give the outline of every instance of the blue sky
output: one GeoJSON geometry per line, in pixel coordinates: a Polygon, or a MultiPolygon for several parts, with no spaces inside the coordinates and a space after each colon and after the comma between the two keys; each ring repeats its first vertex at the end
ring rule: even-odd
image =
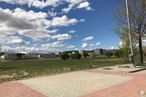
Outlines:
{"type": "Polygon", "coordinates": [[[113,12],[118,5],[122,3],[122,0],[0,0],[0,40],[1,38],[0,44],[2,49],[6,51],[23,52],[39,52],[37,51],[46,52],[55,51],[70,50],[77,49],[77,50],[101,48],[106,48],[104,49],[112,48],[116,48],[120,41],[117,35],[112,30],[117,26],[112,15],[113,12]]]}

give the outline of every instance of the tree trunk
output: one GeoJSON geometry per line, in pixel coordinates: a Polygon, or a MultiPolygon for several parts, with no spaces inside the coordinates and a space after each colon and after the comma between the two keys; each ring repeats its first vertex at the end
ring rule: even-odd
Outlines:
{"type": "Polygon", "coordinates": [[[142,42],[142,38],[139,34],[139,58],[140,64],[143,64],[143,51],[142,42]]]}
{"type": "Polygon", "coordinates": [[[126,53],[124,57],[125,63],[129,63],[129,58],[127,54],[126,53]]]}

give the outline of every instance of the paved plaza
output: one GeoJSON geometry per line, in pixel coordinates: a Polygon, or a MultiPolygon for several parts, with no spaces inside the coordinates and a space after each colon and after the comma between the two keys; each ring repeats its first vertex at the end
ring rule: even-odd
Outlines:
{"type": "Polygon", "coordinates": [[[93,70],[79,71],[66,73],[50,76],[41,77],[18,81],[16,81],[0,84],[0,97],[146,97],[143,95],[141,95],[141,91],[145,92],[146,90],[146,71],[139,72],[135,73],[130,73],[118,71],[114,71],[98,69],[91,69],[93,70]]]}

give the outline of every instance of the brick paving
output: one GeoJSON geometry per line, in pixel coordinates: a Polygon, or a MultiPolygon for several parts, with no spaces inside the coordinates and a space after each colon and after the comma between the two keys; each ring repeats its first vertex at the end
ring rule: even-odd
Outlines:
{"type": "Polygon", "coordinates": [[[145,74],[143,73],[135,73],[131,74],[127,73],[126,75],[126,73],[112,72],[107,71],[106,73],[106,71],[102,71],[90,70],[90,72],[99,73],[109,74],[116,75],[127,76],[131,76],[135,77],[133,79],[118,85],[115,85],[115,86],[104,89],[91,93],[87,95],[81,96],[82,97],[146,97],[146,95],[141,95],[141,90],[145,92],[146,92],[146,72],[145,74]]]}
{"type": "Polygon", "coordinates": [[[83,95],[91,93],[95,91],[110,87],[115,85],[120,84],[127,81],[131,79],[131,77],[127,77],[115,75],[111,75],[101,74],[89,72],[82,71],[78,71],[76,72],[72,72],[58,75],[54,76],[51,76],[39,78],[35,78],[27,80],[19,81],[22,83],[40,92],[49,97],[79,97],[83,95]]]}
{"type": "Polygon", "coordinates": [[[46,96],[45,96],[38,92],[22,84],[18,82],[10,82],[6,83],[0,84],[0,97],[48,97],[46,96]]]}
{"type": "Polygon", "coordinates": [[[137,73],[117,72],[118,71],[114,72],[101,70],[92,69],[94,70],[81,71],[66,73],[53,76],[49,76],[37,78],[28,79],[28,80],[17,81],[0,84],[0,97],[146,97],[146,96],[142,96],[140,95],[140,91],[142,90],[146,92],[146,73],[145,71],[137,73]]]}

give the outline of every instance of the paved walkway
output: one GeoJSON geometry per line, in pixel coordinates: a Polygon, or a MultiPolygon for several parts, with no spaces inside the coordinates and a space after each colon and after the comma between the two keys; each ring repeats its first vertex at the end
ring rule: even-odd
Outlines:
{"type": "Polygon", "coordinates": [[[114,75],[129,76],[134,78],[130,80],[121,84],[113,86],[114,87],[109,87],[105,89],[100,90],[89,94],[88,95],[80,96],[83,97],[146,97],[145,93],[144,95],[141,95],[141,90],[145,92],[146,90],[146,72],[140,73],[136,73],[132,74],[117,72],[118,73],[113,72],[115,73],[112,72],[100,71],[91,70],[91,72],[98,73],[110,74],[114,75]]]}
{"type": "Polygon", "coordinates": [[[5,83],[0,85],[0,97],[48,97],[38,92],[37,91],[30,88],[18,82],[8,82],[10,83],[5,83]]]}
{"type": "Polygon", "coordinates": [[[141,96],[140,93],[141,90],[146,91],[146,72],[133,73],[117,72],[108,71],[93,69],[94,70],[81,71],[66,73],[53,76],[39,77],[41,78],[34,78],[26,80],[10,82],[2,84],[0,84],[0,97],[144,97],[146,96],[141,96]]]}

